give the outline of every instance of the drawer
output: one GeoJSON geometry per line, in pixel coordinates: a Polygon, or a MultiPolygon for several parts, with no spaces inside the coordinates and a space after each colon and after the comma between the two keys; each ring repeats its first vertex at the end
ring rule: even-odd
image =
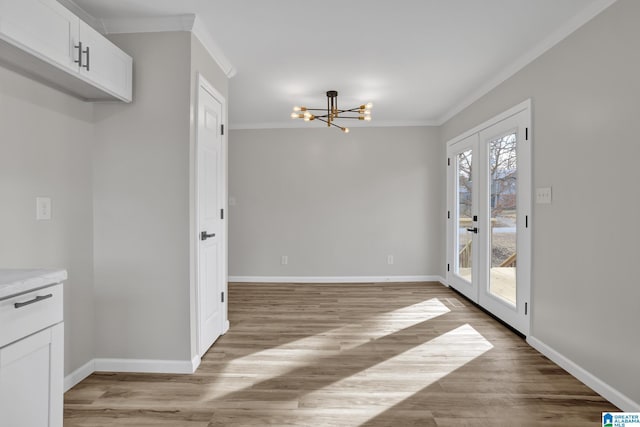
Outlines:
{"type": "Polygon", "coordinates": [[[10,343],[62,321],[63,317],[63,284],[58,284],[8,298],[0,301],[0,348],[10,343]]]}

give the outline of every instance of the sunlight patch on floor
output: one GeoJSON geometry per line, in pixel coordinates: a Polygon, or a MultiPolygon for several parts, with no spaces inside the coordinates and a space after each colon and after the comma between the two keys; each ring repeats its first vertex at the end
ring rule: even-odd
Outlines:
{"type": "Polygon", "coordinates": [[[301,398],[300,407],[329,407],[334,408],[367,407],[369,410],[358,415],[352,414],[350,421],[354,425],[360,425],[384,412],[480,356],[491,349],[493,345],[468,324],[466,324],[393,357],[323,388],[312,392],[301,398]],[[349,390],[354,390],[353,399],[346,398],[349,390]],[[363,396],[362,390],[371,390],[368,395],[363,396]],[[352,419],[356,416],[362,419],[352,419]]]}
{"type": "Polygon", "coordinates": [[[391,335],[408,328],[450,312],[450,310],[437,297],[408,306],[370,317],[361,321],[287,343],[228,361],[222,370],[223,374],[233,376],[238,375],[237,390],[231,390],[227,387],[223,390],[218,390],[215,384],[211,385],[210,393],[203,397],[204,400],[214,399],[245,388],[248,383],[256,383],[287,374],[297,368],[313,365],[315,361],[323,357],[337,356],[341,353],[386,336],[391,335]]]}
{"type": "Polygon", "coordinates": [[[354,324],[350,324],[318,334],[293,341],[229,361],[229,366],[257,361],[261,363],[267,362],[271,359],[281,363],[284,356],[290,365],[305,364],[316,359],[325,351],[334,354],[351,349],[368,342],[397,332],[447,313],[451,311],[439,300],[435,298],[371,317],[354,324]],[[348,341],[342,341],[341,338],[346,336],[357,337],[348,341]]]}

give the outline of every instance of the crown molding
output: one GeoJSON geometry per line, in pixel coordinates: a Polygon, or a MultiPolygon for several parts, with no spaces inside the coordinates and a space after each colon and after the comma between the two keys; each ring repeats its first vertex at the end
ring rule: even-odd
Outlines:
{"type": "Polygon", "coordinates": [[[229,79],[236,75],[237,71],[231,62],[214,40],[210,33],[206,28],[199,17],[196,16],[191,30],[194,35],[198,38],[205,48],[220,67],[229,79]]]}
{"type": "Polygon", "coordinates": [[[73,0],[57,0],[60,4],[69,10],[90,26],[94,28],[95,30],[104,34],[104,29],[101,20],[96,19],[82,8],[76,4],[73,0]]]}
{"type": "Polygon", "coordinates": [[[454,107],[448,111],[435,122],[439,125],[442,125],[469,106],[514,75],[547,51],[556,45],[596,16],[616,2],[618,0],[599,0],[588,7],[582,12],[574,17],[561,27],[520,57],[509,66],[505,68],[492,79],[473,92],[454,107]]]}
{"type": "Polygon", "coordinates": [[[229,79],[236,74],[236,69],[228,59],[221,49],[215,42],[213,38],[200,19],[193,14],[171,16],[135,18],[105,19],[101,20],[103,29],[105,34],[138,33],[161,32],[177,32],[184,31],[191,32],[203,45],[207,51],[229,79]]]}
{"type": "MultiPolygon", "coordinates": [[[[321,124],[311,124],[300,121],[294,121],[290,122],[275,122],[253,123],[244,123],[240,124],[234,123],[229,123],[230,130],[250,130],[273,129],[322,129],[328,126],[321,124]]],[[[437,126],[438,124],[432,121],[373,121],[365,124],[357,123],[347,124],[350,129],[363,128],[398,127],[422,127],[437,126]]]]}
{"type": "Polygon", "coordinates": [[[106,34],[137,33],[162,32],[168,32],[191,31],[193,27],[196,16],[192,14],[187,14],[183,15],[149,17],[127,18],[101,19],[106,34]]]}

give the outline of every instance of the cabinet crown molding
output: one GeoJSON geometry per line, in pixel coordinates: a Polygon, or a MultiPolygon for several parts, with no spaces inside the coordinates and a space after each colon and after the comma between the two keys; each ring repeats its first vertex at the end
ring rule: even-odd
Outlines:
{"type": "Polygon", "coordinates": [[[235,68],[215,41],[201,20],[194,14],[186,14],[180,15],[156,17],[130,18],[106,19],[100,20],[101,26],[106,34],[136,33],[185,31],[192,32],[200,41],[211,56],[229,79],[237,74],[235,68]]]}

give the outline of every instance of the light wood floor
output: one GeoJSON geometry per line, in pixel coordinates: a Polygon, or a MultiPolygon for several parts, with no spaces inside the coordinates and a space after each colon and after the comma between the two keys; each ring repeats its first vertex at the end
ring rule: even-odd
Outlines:
{"type": "Polygon", "coordinates": [[[170,426],[174,427],[255,426],[533,426],[600,426],[601,411],[612,411],[616,408],[527,345],[523,340],[452,291],[436,283],[338,285],[230,284],[229,315],[232,329],[211,348],[194,375],[123,374],[95,373],[65,394],[65,426],[170,426]]]}

